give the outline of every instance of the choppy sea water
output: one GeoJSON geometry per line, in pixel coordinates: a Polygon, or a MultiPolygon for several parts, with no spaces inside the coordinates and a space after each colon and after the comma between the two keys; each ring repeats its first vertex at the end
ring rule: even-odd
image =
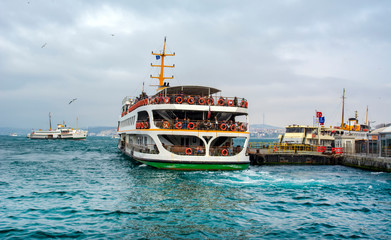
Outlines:
{"type": "Polygon", "coordinates": [[[391,225],[391,173],[365,171],[341,166],[251,166],[248,170],[228,172],[171,171],[154,169],[144,165],[137,165],[129,158],[119,153],[116,148],[117,139],[90,137],[85,141],[32,140],[22,137],[0,136],[0,239],[76,238],[81,239],[281,239],[341,239],[345,238],[390,239],[391,225]]]}

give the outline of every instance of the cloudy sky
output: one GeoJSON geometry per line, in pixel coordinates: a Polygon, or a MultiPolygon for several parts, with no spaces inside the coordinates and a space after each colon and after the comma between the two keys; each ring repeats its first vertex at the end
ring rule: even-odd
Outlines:
{"type": "Polygon", "coordinates": [[[246,97],[249,101],[250,119],[252,123],[263,123],[282,127],[288,124],[312,124],[315,110],[322,111],[326,119],[326,125],[339,125],[341,120],[342,92],[346,88],[345,119],[353,116],[357,109],[360,122],[365,121],[365,110],[369,106],[369,120],[377,124],[391,121],[391,1],[327,0],[312,1],[292,0],[265,1],[261,0],[188,1],[184,0],[150,1],[2,0],[0,4],[0,127],[48,128],[48,113],[51,112],[54,123],[65,121],[74,126],[78,115],[80,127],[105,126],[116,126],[123,97],[139,95],[144,81],[147,93],[154,94],[156,81],[148,77],[156,71],[149,66],[156,61],[150,52],[161,49],[166,35],[168,50],[177,54],[168,59],[168,63],[177,65],[169,74],[176,76],[169,85],[206,85],[221,89],[224,96],[246,97]],[[74,98],[78,99],[71,104],[67,103],[74,98]]]}

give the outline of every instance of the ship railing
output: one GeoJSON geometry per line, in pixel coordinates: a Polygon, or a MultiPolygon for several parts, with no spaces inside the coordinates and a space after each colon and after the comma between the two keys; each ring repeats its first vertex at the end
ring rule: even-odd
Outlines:
{"type": "Polygon", "coordinates": [[[337,154],[335,155],[343,154],[344,152],[343,148],[327,146],[312,145],[304,144],[289,144],[283,143],[263,142],[249,142],[249,148],[251,152],[264,153],[299,153],[306,154],[304,153],[319,154],[337,154]]]}
{"type": "Polygon", "coordinates": [[[216,96],[205,96],[195,95],[173,94],[169,94],[165,95],[156,95],[148,98],[148,104],[179,104],[196,105],[219,106],[241,107],[246,108],[248,107],[248,101],[244,98],[216,96]]]}
{"type": "Polygon", "coordinates": [[[163,145],[164,148],[168,150],[168,151],[178,155],[197,156],[205,156],[205,147],[201,145],[193,145],[189,146],[177,145],[163,145]]]}
{"type": "Polygon", "coordinates": [[[218,146],[220,147],[211,147],[209,148],[209,152],[210,156],[232,156],[236,155],[242,151],[242,148],[239,146],[234,147],[230,146],[222,147],[218,146]]]}
{"type": "Polygon", "coordinates": [[[247,123],[243,122],[231,122],[219,121],[216,123],[215,121],[197,120],[194,121],[190,120],[182,120],[184,121],[176,120],[158,120],[153,122],[157,128],[164,129],[190,130],[215,130],[231,132],[243,132],[247,131],[247,123]]]}
{"type": "Polygon", "coordinates": [[[195,105],[216,106],[239,107],[244,108],[248,108],[248,102],[245,98],[229,97],[224,97],[210,96],[210,97],[195,95],[186,95],[176,94],[174,95],[157,95],[140,99],[136,99],[136,102],[125,109],[121,114],[122,117],[139,107],[147,105],[168,104],[180,104],[195,105]]]}

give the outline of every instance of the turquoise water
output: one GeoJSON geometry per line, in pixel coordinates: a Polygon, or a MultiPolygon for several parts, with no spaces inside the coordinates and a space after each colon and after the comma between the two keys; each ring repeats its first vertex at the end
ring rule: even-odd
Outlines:
{"type": "Polygon", "coordinates": [[[78,238],[83,239],[282,239],[341,239],[345,238],[390,239],[391,201],[391,173],[365,171],[341,166],[251,166],[249,170],[229,172],[190,172],[159,170],[142,165],[137,165],[116,150],[116,139],[91,137],[84,141],[29,140],[23,137],[0,136],[0,239],[78,238]]]}

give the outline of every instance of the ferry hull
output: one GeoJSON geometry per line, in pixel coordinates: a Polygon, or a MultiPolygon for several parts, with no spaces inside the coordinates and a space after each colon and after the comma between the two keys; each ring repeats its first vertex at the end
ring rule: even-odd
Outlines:
{"type": "Polygon", "coordinates": [[[250,161],[235,161],[237,162],[229,161],[192,161],[170,160],[162,160],[144,159],[136,157],[131,155],[126,151],[119,148],[119,149],[123,154],[127,155],[136,161],[140,163],[145,164],[152,167],[160,169],[175,170],[191,171],[202,170],[208,171],[209,170],[213,171],[224,170],[244,170],[248,168],[250,164],[250,161]]]}
{"type": "Polygon", "coordinates": [[[161,169],[178,170],[244,170],[248,168],[249,167],[249,163],[210,163],[202,162],[198,163],[194,162],[189,163],[163,162],[162,162],[139,160],[139,162],[143,163],[150,166],[161,169]]]}

